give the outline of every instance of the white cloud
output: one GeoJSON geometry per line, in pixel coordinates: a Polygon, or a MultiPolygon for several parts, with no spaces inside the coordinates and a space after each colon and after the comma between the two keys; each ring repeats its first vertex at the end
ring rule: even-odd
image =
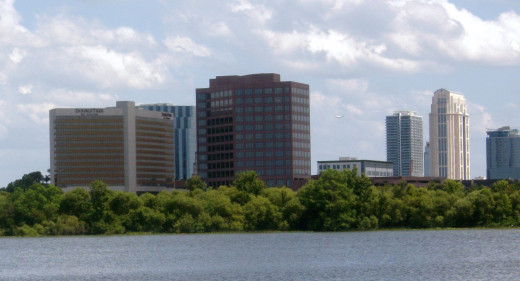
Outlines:
{"type": "Polygon", "coordinates": [[[152,87],[163,82],[165,78],[164,69],[160,61],[147,62],[138,52],[121,53],[98,44],[98,46],[75,46],[62,49],[63,56],[59,57],[56,53],[54,58],[70,73],[73,73],[77,78],[84,77],[98,84],[103,88],[132,87],[132,88],[143,89],[152,87]]]}
{"type": "Polygon", "coordinates": [[[54,104],[50,103],[45,103],[41,104],[18,104],[16,109],[20,112],[28,115],[32,121],[40,125],[44,124],[48,124],[49,120],[49,110],[54,108],[56,107],[54,104]]]}
{"type": "Polygon", "coordinates": [[[269,9],[262,5],[252,5],[249,1],[245,0],[239,0],[230,5],[231,11],[235,13],[245,13],[248,17],[252,19],[256,22],[262,24],[271,19],[273,13],[269,9]]]}
{"type": "Polygon", "coordinates": [[[348,112],[353,114],[356,115],[362,115],[363,113],[363,111],[355,106],[350,104],[348,104],[346,108],[348,112]]]}
{"type": "Polygon", "coordinates": [[[336,88],[341,90],[342,91],[350,92],[355,93],[363,93],[367,91],[369,84],[368,80],[366,79],[328,79],[327,82],[327,86],[330,88],[336,88]]]}
{"type": "Polygon", "coordinates": [[[218,23],[211,24],[208,29],[209,30],[208,35],[211,36],[215,37],[216,36],[220,36],[225,37],[223,36],[228,36],[232,35],[232,33],[228,25],[224,22],[216,22],[218,23]]]}
{"type": "Polygon", "coordinates": [[[14,48],[10,54],[9,53],[9,58],[15,63],[19,63],[27,54],[27,52],[18,48],[14,48]]]}
{"type": "Polygon", "coordinates": [[[112,94],[106,93],[100,93],[81,91],[73,91],[65,89],[54,89],[46,93],[46,97],[50,100],[56,101],[58,107],[77,107],[82,106],[97,107],[95,106],[102,107],[110,106],[114,105],[118,98],[117,96],[112,94]]]}
{"type": "Polygon", "coordinates": [[[181,53],[185,53],[190,54],[196,57],[210,57],[211,53],[210,49],[204,46],[196,44],[191,38],[187,37],[175,36],[177,37],[169,37],[164,40],[164,44],[171,50],[175,52],[181,53]]]}
{"type": "Polygon", "coordinates": [[[316,27],[311,26],[308,31],[304,33],[295,31],[289,32],[259,31],[263,36],[275,53],[283,53],[288,54],[293,53],[298,50],[302,50],[315,56],[324,55],[328,62],[337,62],[346,67],[358,65],[362,63],[368,63],[388,69],[407,71],[416,71],[421,69],[420,63],[410,60],[402,58],[393,58],[385,57],[384,54],[387,48],[384,43],[374,44],[369,41],[355,38],[347,33],[334,30],[321,30],[316,27]]]}
{"type": "Polygon", "coordinates": [[[433,56],[437,55],[446,56],[457,61],[477,61],[496,64],[520,64],[520,16],[512,11],[503,13],[494,21],[485,21],[464,9],[460,9],[446,0],[428,1],[407,1],[391,1],[390,3],[395,6],[396,16],[392,33],[389,37],[393,43],[411,55],[433,56]]]}
{"type": "Polygon", "coordinates": [[[8,76],[5,73],[1,72],[0,73],[0,85],[6,85],[8,80],[8,76]]]}
{"type": "Polygon", "coordinates": [[[32,88],[34,87],[30,84],[26,85],[23,85],[19,86],[18,91],[20,94],[25,95],[32,93],[32,88]]]}

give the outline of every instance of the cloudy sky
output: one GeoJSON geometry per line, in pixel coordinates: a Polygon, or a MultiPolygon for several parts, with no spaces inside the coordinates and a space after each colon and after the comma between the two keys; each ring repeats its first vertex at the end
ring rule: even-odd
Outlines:
{"type": "Polygon", "coordinates": [[[311,87],[312,172],[316,172],[316,161],[336,159],[342,155],[366,159],[385,160],[385,116],[396,110],[413,110],[424,117],[424,140],[428,139],[428,117],[433,91],[443,88],[464,94],[469,104],[471,149],[471,177],[485,176],[485,129],[508,125],[519,127],[518,115],[520,102],[520,0],[282,0],[265,1],[245,0],[230,1],[98,0],[60,1],[0,0],[0,187],[32,171],[46,171],[49,167],[49,151],[48,110],[57,107],[113,107],[116,100],[133,100],[139,103],[166,102],[181,105],[193,105],[195,88],[207,87],[214,76],[273,72],[281,74],[282,79],[306,83],[311,87]],[[344,114],[344,118],[336,119],[335,114],[344,114]]]}

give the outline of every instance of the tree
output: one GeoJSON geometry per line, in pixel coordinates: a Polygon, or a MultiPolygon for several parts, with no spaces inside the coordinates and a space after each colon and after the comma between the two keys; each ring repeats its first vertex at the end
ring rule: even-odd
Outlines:
{"type": "Polygon", "coordinates": [[[258,195],[259,195],[262,190],[266,187],[265,183],[259,178],[258,174],[254,171],[244,171],[244,172],[239,173],[236,179],[233,183],[233,187],[234,186],[240,191],[244,191],[251,194],[258,195]]]}
{"type": "Polygon", "coordinates": [[[24,174],[22,178],[14,181],[8,184],[5,188],[5,190],[9,192],[14,192],[15,187],[18,187],[24,190],[29,188],[31,186],[36,183],[45,183],[46,181],[45,177],[38,171],[27,174],[24,174]]]}
{"type": "Polygon", "coordinates": [[[191,191],[198,189],[205,190],[206,188],[206,183],[197,175],[193,175],[191,178],[186,181],[186,188],[191,191]]]}
{"type": "Polygon", "coordinates": [[[86,189],[82,188],[77,188],[73,190],[65,193],[61,201],[59,211],[63,214],[72,215],[83,220],[85,220],[92,211],[92,207],[90,193],[86,189]]]}
{"type": "Polygon", "coordinates": [[[318,180],[312,180],[299,190],[298,197],[305,208],[305,211],[302,216],[302,220],[306,223],[305,228],[310,230],[321,231],[344,230],[354,227],[356,213],[355,208],[355,204],[357,197],[354,193],[353,188],[348,186],[350,176],[355,177],[360,177],[346,172],[349,171],[340,172],[333,170],[328,170],[323,172],[318,180]]]}

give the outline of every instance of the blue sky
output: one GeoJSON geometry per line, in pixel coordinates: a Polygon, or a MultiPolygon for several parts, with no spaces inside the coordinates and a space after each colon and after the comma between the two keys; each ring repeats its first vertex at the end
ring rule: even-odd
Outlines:
{"type": "Polygon", "coordinates": [[[424,117],[424,139],[428,140],[428,116],[433,92],[441,87],[466,95],[470,117],[471,177],[485,176],[485,128],[497,128],[505,125],[520,126],[517,116],[520,104],[520,2],[511,0],[386,0],[324,0],[262,1],[245,0],[229,1],[137,1],[133,0],[31,1],[0,0],[0,187],[32,171],[46,171],[49,167],[49,143],[48,110],[57,107],[113,107],[116,100],[133,100],[139,103],[167,102],[182,105],[193,105],[195,88],[208,87],[208,80],[217,76],[272,72],[281,74],[282,79],[308,83],[311,88],[312,169],[316,172],[316,161],[348,156],[364,159],[385,160],[385,116],[397,110],[414,110],[424,117]],[[345,114],[344,118],[336,119],[335,114],[345,114]]]}

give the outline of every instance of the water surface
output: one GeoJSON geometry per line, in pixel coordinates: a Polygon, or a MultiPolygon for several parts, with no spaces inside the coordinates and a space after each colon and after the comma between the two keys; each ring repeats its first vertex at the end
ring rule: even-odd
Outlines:
{"type": "Polygon", "coordinates": [[[520,280],[520,230],[454,230],[354,232],[332,233],[283,233],[227,234],[164,235],[134,236],[95,236],[28,238],[0,238],[0,280],[520,280]]]}

